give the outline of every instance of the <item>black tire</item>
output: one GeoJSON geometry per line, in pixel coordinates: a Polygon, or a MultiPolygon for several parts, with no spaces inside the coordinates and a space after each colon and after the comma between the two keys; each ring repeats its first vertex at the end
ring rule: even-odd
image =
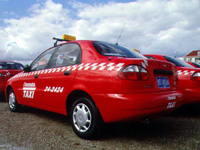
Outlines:
{"type": "Polygon", "coordinates": [[[8,100],[9,108],[11,112],[21,112],[22,108],[21,109],[21,105],[19,105],[15,96],[15,94],[13,90],[11,89],[8,94],[7,97],[8,95],[8,100]]]}
{"type": "Polygon", "coordinates": [[[89,98],[84,97],[78,99],[73,103],[72,108],[70,114],[70,119],[74,132],[80,137],[84,139],[95,139],[99,134],[103,124],[100,114],[97,108],[89,98]]]}

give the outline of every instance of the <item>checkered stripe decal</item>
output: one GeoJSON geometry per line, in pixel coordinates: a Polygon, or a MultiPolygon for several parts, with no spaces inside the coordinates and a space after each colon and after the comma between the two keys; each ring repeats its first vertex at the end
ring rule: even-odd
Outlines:
{"type": "Polygon", "coordinates": [[[186,70],[184,71],[180,70],[176,71],[178,72],[178,75],[190,75],[194,73],[196,71],[190,71],[186,70]]]}
{"type": "Polygon", "coordinates": [[[90,70],[94,71],[97,70],[104,71],[102,70],[113,71],[119,71],[124,65],[124,63],[117,63],[119,64],[111,63],[85,63],[87,64],[81,63],[83,64],[70,66],[55,68],[42,70],[30,72],[31,73],[22,73],[15,76],[13,77],[16,78],[28,76],[30,76],[38,74],[44,74],[55,73],[67,71],[84,70],[90,70]]]}
{"type": "Polygon", "coordinates": [[[142,61],[142,66],[145,68],[147,68],[148,64],[148,61],[146,60],[145,59],[143,63],[142,61]]]}
{"type": "Polygon", "coordinates": [[[93,64],[89,63],[85,63],[87,64],[83,64],[71,66],[66,67],[66,71],[73,70],[71,71],[78,70],[104,70],[113,71],[111,70],[119,71],[124,65],[124,63],[114,64],[116,63],[108,63],[110,64],[102,63],[91,63],[93,64]]]}

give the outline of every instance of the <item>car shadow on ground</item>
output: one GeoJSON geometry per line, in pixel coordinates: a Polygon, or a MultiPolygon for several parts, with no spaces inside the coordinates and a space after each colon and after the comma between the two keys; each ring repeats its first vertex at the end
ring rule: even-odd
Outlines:
{"type": "Polygon", "coordinates": [[[163,117],[155,120],[154,120],[147,124],[145,123],[138,122],[120,123],[107,124],[104,133],[103,138],[108,138],[110,139],[118,137],[123,138],[131,138],[139,140],[148,140],[152,139],[152,136],[154,139],[158,138],[158,139],[162,138],[166,138],[175,139],[181,136],[177,131],[181,129],[181,127],[183,131],[187,130],[194,125],[188,121],[186,127],[182,127],[183,126],[181,125],[186,123],[183,121],[177,121],[173,119],[169,118],[165,118],[163,117]],[[179,126],[179,129],[177,129],[177,126],[179,126]]]}
{"type": "Polygon", "coordinates": [[[150,123],[140,122],[118,123],[107,124],[104,132],[103,138],[107,138],[111,139],[116,137],[125,138],[131,138],[144,141],[145,140],[149,141],[154,140],[166,139],[162,141],[169,142],[169,141],[173,142],[173,140],[181,139],[184,143],[185,140],[186,142],[188,137],[192,137],[196,134],[200,139],[199,133],[200,133],[199,129],[200,121],[199,123],[200,117],[200,102],[199,104],[189,105],[187,105],[178,109],[174,112],[170,114],[156,119],[150,120],[150,123]]]}
{"type": "Polygon", "coordinates": [[[0,93],[0,102],[5,102],[6,100],[5,99],[5,95],[2,93],[0,93]]]}
{"type": "Polygon", "coordinates": [[[28,113],[35,116],[46,119],[47,120],[49,120],[62,123],[68,123],[69,121],[68,117],[64,116],[66,115],[59,114],[52,112],[47,111],[34,108],[26,106],[23,106],[22,109],[21,113],[28,113]]]}
{"type": "MultiPolygon", "coordinates": [[[[123,138],[127,140],[128,139],[132,139],[144,141],[154,141],[158,140],[162,143],[169,142],[173,142],[173,140],[178,139],[186,140],[187,142],[187,137],[189,136],[193,136],[194,131],[195,132],[199,132],[195,130],[197,130],[197,124],[192,120],[188,120],[188,116],[189,117],[195,120],[197,119],[195,118],[200,118],[199,106],[196,106],[192,108],[192,112],[191,113],[190,108],[187,108],[187,112],[183,110],[184,108],[170,115],[159,118],[152,120],[148,124],[144,122],[137,122],[117,123],[113,123],[105,124],[100,136],[96,140],[105,141],[103,140],[121,139],[123,138]],[[190,130],[192,129],[193,131],[190,130]]],[[[67,125],[67,127],[71,128],[70,122],[69,118],[63,115],[58,114],[46,111],[28,107],[24,107],[23,112],[25,113],[29,113],[35,116],[67,125]]]]}
{"type": "Polygon", "coordinates": [[[197,103],[193,104],[183,105],[183,106],[179,108],[171,114],[169,115],[176,117],[180,117],[195,118],[200,118],[200,103],[197,103]]]}

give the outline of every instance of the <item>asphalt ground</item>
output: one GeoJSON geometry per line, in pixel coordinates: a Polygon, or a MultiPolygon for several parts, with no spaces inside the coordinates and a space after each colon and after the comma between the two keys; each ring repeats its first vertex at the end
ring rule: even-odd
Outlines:
{"type": "Polygon", "coordinates": [[[32,108],[25,107],[23,113],[13,113],[9,111],[8,105],[1,97],[0,106],[0,150],[125,150],[190,150],[200,150],[200,105],[194,105],[182,108],[170,115],[161,117],[151,121],[149,124],[142,122],[116,123],[110,124],[106,124],[100,138],[95,140],[83,140],[76,136],[71,127],[69,120],[66,116],[32,108]]]}

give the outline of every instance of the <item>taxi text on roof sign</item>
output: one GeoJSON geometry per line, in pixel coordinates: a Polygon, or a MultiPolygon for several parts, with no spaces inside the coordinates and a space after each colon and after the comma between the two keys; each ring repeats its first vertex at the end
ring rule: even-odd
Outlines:
{"type": "Polygon", "coordinates": [[[64,34],[63,37],[64,40],[67,40],[72,41],[76,40],[76,37],[74,36],[64,34]]]}

